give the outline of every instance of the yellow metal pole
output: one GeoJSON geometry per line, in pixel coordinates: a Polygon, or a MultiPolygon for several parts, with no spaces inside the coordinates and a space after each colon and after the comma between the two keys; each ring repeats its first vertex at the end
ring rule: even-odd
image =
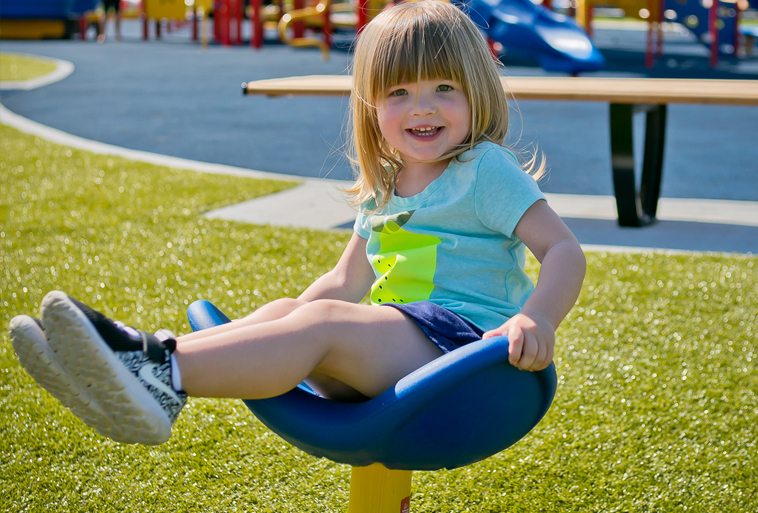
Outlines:
{"type": "Polygon", "coordinates": [[[380,464],[373,464],[368,466],[352,468],[350,500],[348,509],[348,513],[410,513],[410,500],[412,472],[403,470],[390,470],[380,464]]]}
{"type": "Polygon", "coordinates": [[[591,0],[576,0],[575,21],[589,34],[591,31],[591,22],[590,18],[591,14],[592,6],[591,0]]]}
{"type": "Polygon", "coordinates": [[[202,48],[208,48],[208,32],[206,8],[202,7],[199,10],[201,18],[200,28],[201,36],[200,34],[202,48]]]}

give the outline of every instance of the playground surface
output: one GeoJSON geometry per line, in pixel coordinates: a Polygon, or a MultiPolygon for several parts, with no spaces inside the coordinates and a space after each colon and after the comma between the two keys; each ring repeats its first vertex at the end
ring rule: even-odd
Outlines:
{"type": "MultiPolygon", "coordinates": [[[[45,134],[65,143],[102,151],[139,151],[138,158],[174,159],[174,165],[222,172],[273,173],[282,178],[305,179],[305,186],[263,204],[244,205],[215,215],[234,219],[277,224],[298,224],[287,215],[314,221],[313,228],[349,227],[350,212],[338,204],[336,188],[350,178],[351,172],[343,153],[347,100],[343,98],[271,98],[241,96],[241,82],[293,75],[349,73],[349,43],[341,40],[328,61],[322,60],[318,50],[297,50],[267,41],[263,48],[210,46],[206,48],[190,41],[189,27],[165,35],[161,41],[143,42],[138,22],[125,21],[123,41],[98,45],[91,41],[0,41],[0,51],[52,57],[73,63],[74,71],[62,81],[31,90],[0,90],[0,100],[7,110],[2,117],[54,130],[45,134]],[[313,210],[298,209],[310,200],[313,210]]],[[[666,144],[660,222],[643,229],[618,228],[613,211],[606,104],[524,101],[512,111],[511,143],[526,151],[535,146],[547,156],[551,174],[541,184],[584,245],[750,253],[758,253],[758,189],[755,185],[758,151],[754,143],[758,107],[671,105],[666,144]]],[[[758,58],[722,61],[716,69],[708,66],[708,51],[680,29],[667,30],[663,57],[651,70],[644,67],[644,32],[637,24],[595,29],[595,41],[607,61],[604,69],[589,76],[758,79],[758,58]]],[[[547,74],[526,58],[505,56],[505,73],[516,76],[547,74]]]]}

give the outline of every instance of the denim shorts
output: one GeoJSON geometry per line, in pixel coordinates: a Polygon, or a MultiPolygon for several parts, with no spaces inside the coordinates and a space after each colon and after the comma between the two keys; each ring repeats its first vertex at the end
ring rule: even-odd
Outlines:
{"type": "Polygon", "coordinates": [[[426,301],[404,304],[385,303],[381,306],[387,306],[395,308],[403,313],[414,322],[429,339],[433,343],[445,353],[467,344],[481,339],[483,331],[456,314],[436,304],[426,301]]]}

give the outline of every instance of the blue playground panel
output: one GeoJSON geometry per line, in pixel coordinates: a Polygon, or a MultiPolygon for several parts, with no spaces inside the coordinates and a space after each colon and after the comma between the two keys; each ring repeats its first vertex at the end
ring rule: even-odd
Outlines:
{"type": "Polygon", "coordinates": [[[99,0],[73,0],[73,4],[70,12],[76,16],[80,16],[87,12],[95,10],[99,4],[99,0]]]}
{"type": "Polygon", "coordinates": [[[0,0],[0,17],[7,19],[30,20],[34,19],[57,20],[65,20],[78,17],[84,12],[95,9],[99,0],[0,0]]]}
{"type": "MultiPolygon", "coordinates": [[[[664,11],[674,11],[677,19],[671,20],[681,24],[691,32],[700,43],[710,49],[709,18],[709,8],[705,7],[700,0],[664,0],[664,11]]],[[[718,10],[718,26],[719,52],[723,54],[732,54],[736,46],[737,24],[738,17],[736,8],[733,3],[720,2],[718,10]]]]}
{"type": "Polygon", "coordinates": [[[490,39],[499,43],[507,50],[535,57],[544,70],[573,74],[603,69],[605,63],[604,58],[594,45],[585,31],[572,19],[534,4],[529,0],[468,0],[457,2],[490,39]]]}

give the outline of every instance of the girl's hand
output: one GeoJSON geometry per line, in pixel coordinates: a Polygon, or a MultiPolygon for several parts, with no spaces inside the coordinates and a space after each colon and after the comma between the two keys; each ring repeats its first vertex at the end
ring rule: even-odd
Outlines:
{"type": "Polygon", "coordinates": [[[538,317],[519,313],[510,319],[500,327],[484,333],[483,338],[490,338],[496,336],[506,336],[509,341],[509,362],[514,366],[522,370],[531,371],[537,371],[546,368],[553,359],[555,339],[555,330],[547,321],[538,317]]]}

